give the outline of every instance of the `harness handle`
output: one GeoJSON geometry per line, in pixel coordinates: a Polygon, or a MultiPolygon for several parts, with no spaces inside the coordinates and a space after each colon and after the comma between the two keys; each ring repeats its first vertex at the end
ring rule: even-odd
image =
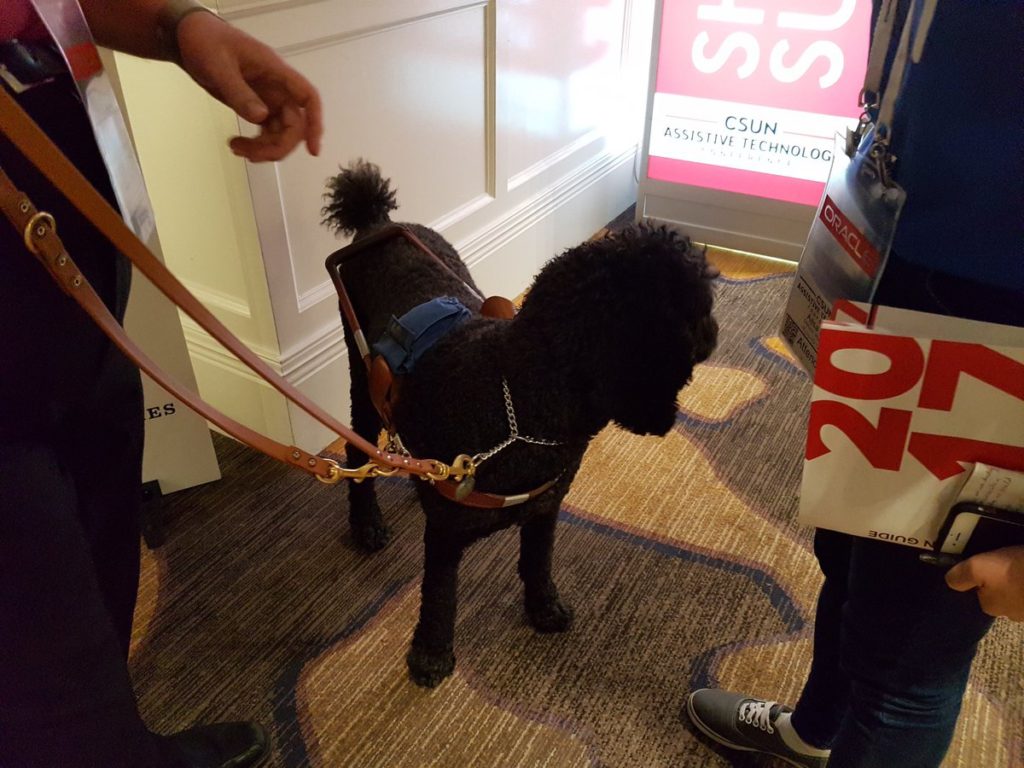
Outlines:
{"type": "MultiPolygon", "coordinates": [[[[389,366],[382,356],[373,356],[341,274],[343,265],[362,253],[395,238],[403,238],[460,282],[481,301],[481,315],[493,317],[512,318],[516,312],[510,300],[497,296],[486,299],[471,285],[466,282],[411,231],[407,225],[391,223],[350,243],[327,257],[325,267],[333,282],[339,297],[339,305],[361,356],[367,372],[370,398],[389,435],[393,437],[392,406],[397,397],[400,381],[395,378],[389,366]]],[[[459,463],[457,458],[452,467],[459,463]]]]}

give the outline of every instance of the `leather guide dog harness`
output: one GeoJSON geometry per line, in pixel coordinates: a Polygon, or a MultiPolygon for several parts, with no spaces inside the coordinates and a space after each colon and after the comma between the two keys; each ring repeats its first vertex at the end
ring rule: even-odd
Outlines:
{"type": "MultiPolygon", "coordinates": [[[[391,224],[340,249],[327,258],[325,265],[339,294],[339,303],[367,369],[369,394],[387,432],[386,450],[399,454],[407,453],[393,423],[393,410],[400,393],[402,375],[409,373],[420,355],[469,316],[469,312],[456,298],[444,297],[419,304],[401,318],[392,318],[384,337],[370,349],[341,276],[342,265],[367,250],[397,237],[402,237],[453,276],[482,301],[480,315],[508,320],[515,316],[515,307],[506,297],[494,296],[485,299],[462,279],[405,226],[391,224]]],[[[554,447],[558,442],[520,435],[510,392],[506,380],[502,378],[503,395],[510,433],[508,438],[490,450],[470,456],[461,455],[466,473],[458,482],[448,479],[433,482],[434,487],[448,499],[470,507],[493,509],[518,505],[537,497],[551,488],[561,474],[524,494],[503,495],[474,490],[476,467],[516,441],[554,447]]]]}
{"type": "Polygon", "coordinates": [[[458,457],[449,465],[434,459],[421,459],[390,452],[374,446],[316,405],[240,342],[163,265],[126,226],[119,215],[45,135],[4,88],[0,86],[0,129],[26,158],[124,255],[164,294],[251,369],[316,420],[365,452],[371,462],[359,468],[342,467],[334,460],[306,452],[295,446],[286,446],[256,432],[217,411],[162,371],[125,333],[86,280],[59,239],[53,216],[36,208],[0,168],[0,209],[22,235],[26,246],[67,294],[74,298],[112,341],[141,369],[180,400],[233,437],[282,462],[304,470],[326,483],[336,483],[343,479],[359,481],[369,477],[407,473],[436,483],[452,477],[462,480],[474,471],[469,456],[458,457]]]}

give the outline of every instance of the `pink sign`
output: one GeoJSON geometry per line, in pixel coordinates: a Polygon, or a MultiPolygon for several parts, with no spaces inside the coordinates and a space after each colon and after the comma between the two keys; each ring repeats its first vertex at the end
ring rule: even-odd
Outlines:
{"type": "Polygon", "coordinates": [[[835,133],[843,131],[859,117],[858,95],[863,83],[869,39],[871,0],[720,0],[716,3],[697,0],[663,0],[662,24],[649,145],[648,178],[812,205],[817,205],[830,169],[835,133]]]}

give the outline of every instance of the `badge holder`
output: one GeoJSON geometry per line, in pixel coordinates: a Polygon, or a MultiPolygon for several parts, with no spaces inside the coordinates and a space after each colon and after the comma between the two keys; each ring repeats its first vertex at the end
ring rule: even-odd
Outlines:
{"type": "Polygon", "coordinates": [[[895,0],[887,0],[880,12],[871,49],[869,65],[860,101],[864,111],[857,127],[844,136],[836,135],[831,172],[803,251],[786,308],[782,331],[783,339],[808,373],[813,374],[817,360],[818,336],[821,322],[831,317],[838,300],[872,301],[893,241],[906,193],[891,177],[896,158],[891,154],[892,115],[912,55],[919,58],[935,1],[929,0],[919,14],[912,9],[903,27],[892,70],[879,107],[876,96],[894,23],[895,0]],[[877,118],[871,118],[877,107],[877,118]]]}

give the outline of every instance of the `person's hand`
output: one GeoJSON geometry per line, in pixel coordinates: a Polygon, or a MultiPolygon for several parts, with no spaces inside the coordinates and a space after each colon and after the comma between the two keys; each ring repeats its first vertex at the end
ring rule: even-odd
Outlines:
{"type": "Polygon", "coordinates": [[[1024,546],[1014,546],[974,555],[953,567],[946,573],[946,582],[953,590],[964,591],[976,589],[979,602],[983,611],[991,616],[1008,618],[1014,621],[1024,621],[1024,546]]]}
{"type": "Polygon", "coordinates": [[[235,137],[228,143],[235,154],[253,161],[276,161],[286,156],[303,140],[312,156],[319,153],[322,130],[320,96],[309,81],[287,64],[271,48],[209,13],[200,12],[187,15],[178,25],[177,37],[182,67],[198,84],[244,119],[260,126],[260,133],[253,138],[235,137]]]}

